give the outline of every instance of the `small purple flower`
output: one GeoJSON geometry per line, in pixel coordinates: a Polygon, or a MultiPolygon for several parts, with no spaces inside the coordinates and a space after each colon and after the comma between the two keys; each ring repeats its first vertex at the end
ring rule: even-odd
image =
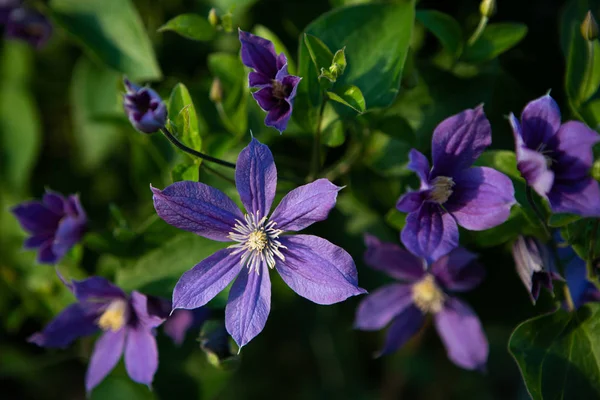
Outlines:
{"type": "Polygon", "coordinates": [[[431,170],[427,157],[413,148],[409,155],[410,160],[408,168],[417,173],[421,182],[421,189],[403,195],[398,201],[396,207],[399,211],[409,213],[401,237],[403,243],[409,251],[431,263],[445,255],[458,246],[459,235],[457,224],[467,229],[476,231],[488,229],[503,223],[509,217],[511,205],[515,204],[514,189],[511,180],[503,174],[493,169],[485,167],[470,167],[473,163],[491,143],[491,128],[481,106],[474,109],[468,109],[441,122],[434,131],[432,141],[433,166],[431,170]]]}
{"type": "Polygon", "coordinates": [[[51,23],[46,16],[36,11],[22,7],[19,7],[12,10],[8,15],[6,20],[5,35],[10,38],[25,40],[33,46],[39,49],[44,46],[50,37],[53,31],[51,23]]]}
{"type": "Polygon", "coordinates": [[[165,104],[157,92],[150,88],[146,87],[142,87],[131,82],[125,78],[124,82],[126,89],[124,96],[124,109],[132,125],[139,131],[145,133],[153,133],[164,127],[167,119],[167,109],[165,104]]]}
{"type": "Polygon", "coordinates": [[[584,216],[600,216],[600,186],[589,174],[593,161],[592,145],[600,141],[600,136],[581,122],[571,120],[561,125],[561,115],[557,104],[549,94],[528,103],[522,113],[520,123],[511,112],[509,118],[514,134],[516,146],[517,166],[525,180],[540,196],[547,198],[553,211],[576,214],[584,216]]]}
{"type": "Polygon", "coordinates": [[[269,269],[276,269],[285,283],[301,296],[319,304],[329,305],[366,292],[357,286],[357,271],[351,256],[343,249],[317,236],[307,235],[281,236],[286,232],[299,231],[318,221],[324,220],[335,204],[339,188],[325,179],[320,179],[287,193],[269,218],[269,213],[276,192],[277,172],[272,154],[268,147],[253,139],[239,155],[236,166],[236,186],[247,213],[243,214],[235,203],[219,190],[198,182],[184,181],[175,183],[162,190],[153,188],[155,208],[159,216],[169,224],[210,239],[234,244],[206,258],[182,276],[174,289],[173,308],[193,309],[203,306],[235,279],[230,291],[228,303],[225,310],[226,328],[240,347],[244,346],[264,328],[270,310],[271,292],[269,269]]]}
{"type": "Polygon", "coordinates": [[[280,133],[285,130],[292,113],[293,104],[299,82],[302,78],[290,75],[287,70],[287,57],[282,53],[277,56],[273,43],[268,40],[252,34],[239,30],[239,39],[241,43],[241,56],[243,64],[255,70],[249,74],[249,87],[260,89],[252,94],[260,107],[268,113],[265,119],[265,125],[276,128],[280,133]]]}
{"type": "Polygon", "coordinates": [[[12,208],[12,212],[25,230],[32,235],[24,241],[24,249],[38,249],[37,262],[44,264],[57,264],[73,246],[81,240],[86,229],[87,217],[77,195],[72,195],[65,197],[55,192],[47,191],[43,197],[42,201],[30,201],[22,203],[12,208]]]}
{"type": "Polygon", "coordinates": [[[391,322],[386,341],[380,355],[388,354],[403,346],[423,325],[427,314],[433,315],[434,324],[446,348],[450,360],[460,367],[471,370],[484,368],[488,355],[488,343],[478,318],[468,305],[457,298],[450,295],[448,291],[462,292],[470,290],[477,286],[484,278],[484,269],[475,261],[476,256],[462,248],[458,248],[436,261],[428,269],[426,261],[413,255],[394,244],[381,242],[371,235],[365,235],[366,250],[365,261],[367,265],[403,282],[386,285],[367,296],[360,304],[356,312],[355,328],[362,330],[380,330],[391,322]]]}
{"type": "Polygon", "coordinates": [[[122,290],[102,277],[92,277],[81,281],[74,281],[68,285],[78,301],[64,310],[40,332],[31,336],[28,341],[43,347],[64,348],[77,338],[93,334],[99,330],[104,332],[96,342],[88,367],[85,385],[88,393],[106,377],[124,354],[125,366],[130,377],[133,381],[150,386],[158,366],[158,350],[153,330],[165,320],[150,312],[148,297],[134,290],[129,297],[122,290]]]}
{"type": "Polygon", "coordinates": [[[512,251],[518,275],[527,289],[533,304],[535,304],[539,296],[542,287],[546,288],[548,291],[553,292],[553,280],[562,280],[556,269],[551,250],[548,245],[541,243],[537,238],[519,236],[512,246],[512,251]]]}

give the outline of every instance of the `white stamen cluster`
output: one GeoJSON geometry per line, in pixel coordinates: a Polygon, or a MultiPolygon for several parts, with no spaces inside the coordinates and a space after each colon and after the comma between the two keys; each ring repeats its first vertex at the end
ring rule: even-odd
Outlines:
{"type": "Polygon", "coordinates": [[[237,220],[232,232],[229,233],[229,238],[239,243],[228,247],[237,249],[231,254],[237,254],[241,253],[241,264],[249,267],[249,273],[253,270],[260,274],[260,266],[264,261],[272,270],[276,263],[275,256],[284,262],[285,258],[279,249],[286,248],[278,239],[283,230],[275,228],[276,222],[272,221],[267,221],[267,216],[260,218],[258,212],[255,214],[246,214],[244,222],[237,220]]]}
{"type": "Polygon", "coordinates": [[[441,311],[443,307],[445,296],[443,292],[435,282],[435,278],[428,273],[423,279],[413,285],[412,290],[412,298],[415,305],[424,313],[436,313],[441,311]]]}
{"type": "Polygon", "coordinates": [[[455,184],[452,178],[444,176],[439,176],[432,180],[432,186],[429,197],[431,201],[440,204],[444,204],[453,193],[452,187],[453,188],[455,184]]]}

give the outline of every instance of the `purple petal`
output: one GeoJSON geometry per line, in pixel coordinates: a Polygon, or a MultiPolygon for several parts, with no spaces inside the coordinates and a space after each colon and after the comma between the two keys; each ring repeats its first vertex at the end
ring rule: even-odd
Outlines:
{"type": "Polygon", "coordinates": [[[158,353],[156,340],[151,329],[141,324],[134,327],[129,327],[127,335],[124,359],[127,372],[131,379],[136,382],[150,386],[153,380],[154,375],[158,367],[158,353]]]}
{"type": "Polygon", "coordinates": [[[24,249],[33,249],[38,248],[45,244],[51,246],[53,238],[53,233],[43,233],[36,235],[32,236],[26,239],[23,246],[24,249]]]}
{"type": "Polygon", "coordinates": [[[488,343],[480,322],[476,314],[472,311],[468,305],[453,297],[449,297],[446,301],[443,310],[434,315],[434,322],[437,330],[446,348],[450,360],[457,365],[468,370],[483,369],[487,361],[488,353],[488,343]]]}
{"type": "Polygon", "coordinates": [[[97,303],[102,300],[108,302],[114,299],[121,298],[126,298],[125,293],[118,287],[106,279],[101,277],[95,277],[95,276],[80,281],[74,280],[72,282],[72,291],[79,302],[97,303]]]}
{"type": "Polygon", "coordinates": [[[270,210],[275,194],[277,182],[277,172],[272,153],[269,148],[253,138],[248,146],[241,151],[238,157],[235,173],[236,186],[243,204],[249,214],[258,215],[258,219],[267,216],[270,210]]]}
{"type": "Polygon", "coordinates": [[[31,201],[22,203],[16,206],[11,210],[23,228],[30,233],[35,234],[54,232],[57,228],[61,216],[56,214],[39,202],[35,201],[31,201]]]}
{"type": "Polygon", "coordinates": [[[589,172],[594,161],[594,157],[592,147],[600,141],[600,135],[582,123],[577,121],[569,121],[561,126],[557,133],[553,138],[549,146],[556,149],[554,168],[557,180],[570,180],[575,181],[589,176],[589,172]]]}
{"type": "Polygon", "coordinates": [[[516,203],[512,181],[505,175],[493,169],[486,167],[473,167],[463,171],[455,177],[455,185],[453,193],[445,204],[446,210],[455,217],[459,225],[467,229],[476,231],[488,229],[501,224],[509,218],[511,206],[516,203]]]}
{"type": "Polygon", "coordinates": [[[270,86],[266,86],[253,93],[252,95],[257,102],[260,107],[265,111],[271,110],[275,108],[280,104],[281,100],[274,97],[273,92],[273,88],[270,86]]]}
{"type": "Polygon", "coordinates": [[[401,196],[396,204],[396,209],[402,212],[408,213],[413,212],[418,210],[428,197],[429,193],[429,190],[421,190],[409,192],[401,196]]]}
{"type": "Polygon", "coordinates": [[[468,109],[441,122],[436,128],[433,134],[432,145],[433,168],[430,174],[431,178],[442,176],[452,177],[458,172],[469,167],[491,143],[491,128],[483,110],[483,105],[473,109],[468,109]]]}
{"type": "Polygon", "coordinates": [[[93,352],[91,356],[86,374],[85,384],[88,394],[104,379],[117,364],[122,355],[128,328],[124,328],[117,331],[106,331],[96,342],[93,352]]]}
{"type": "Polygon", "coordinates": [[[410,306],[402,313],[395,318],[387,333],[385,344],[379,355],[385,355],[395,351],[404,345],[410,338],[416,334],[423,325],[424,321],[424,315],[416,306],[410,306]]]}
{"type": "Polygon", "coordinates": [[[52,242],[48,241],[39,246],[38,254],[36,259],[38,263],[43,264],[47,264],[52,265],[58,263],[60,259],[52,250],[52,242]]]}
{"type": "Polygon", "coordinates": [[[320,237],[309,235],[281,236],[280,243],[288,248],[281,251],[285,257],[285,261],[277,260],[276,268],[286,284],[299,295],[318,304],[328,305],[340,302],[349,297],[365,293],[364,289],[358,287],[356,267],[352,258],[345,250],[320,237]]]}
{"type": "Polygon", "coordinates": [[[144,295],[134,290],[131,294],[130,299],[131,305],[135,313],[136,319],[136,323],[138,326],[150,331],[151,329],[156,327],[162,324],[166,319],[161,317],[161,316],[149,313],[148,306],[148,298],[144,295]]]}
{"type": "Polygon", "coordinates": [[[401,238],[402,242],[409,251],[415,255],[425,259],[430,264],[439,258],[445,255],[458,246],[458,240],[459,236],[458,229],[456,222],[452,216],[441,209],[438,204],[424,203],[422,207],[417,211],[408,214],[406,224],[401,233],[401,238]]]}
{"type": "Polygon", "coordinates": [[[341,188],[333,184],[328,179],[319,179],[311,183],[298,187],[287,194],[281,201],[272,214],[269,220],[277,222],[277,228],[286,231],[299,231],[311,225],[315,222],[325,220],[331,210],[335,205],[338,192],[341,188]]]}
{"type": "Polygon", "coordinates": [[[287,125],[292,114],[292,106],[290,102],[286,100],[282,100],[278,106],[272,109],[268,112],[264,122],[266,126],[272,127],[276,129],[281,133],[287,128],[287,125]]]}
{"type": "Polygon", "coordinates": [[[483,280],[485,276],[485,270],[480,263],[475,262],[477,255],[470,252],[463,248],[458,247],[454,250],[445,256],[436,261],[431,267],[431,272],[436,278],[446,289],[454,291],[466,291],[471,290],[480,284],[483,280]]]}
{"type": "Polygon", "coordinates": [[[374,236],[365,233],[364,237],[367,248],[364,257],[365,263],[373,269],[381,271],[394,278],[410,282],[414,282],[420,280],[424,275],[426,270],[426,266],[422,260],[395,244],[391,243],[382,242],[374,236]]]}
{"type": "Polygon", "coordinates": [[[36,333],[28,338],[28,342],[34,343],[42,347],[59,348],[63,348],[67,346],[74,340],[80,337],[90,335],[96,332],[98,328],[96,321],[98,314],[93,312],[85,308],[78,302],[67,307],[56,317],[40,332],[36,333]]]}
{"type": "Polygon", "coordinates": [[[222,249],[202,261],[194,267],[183,274],[175,286],[173,293],[173,308],[194,309],[203,306],[225,288],[238,274],[242,268],[239,255],[232,255],[233,249],[222,249]]]}
{"type": "Polygon", "coordinates": [[[293,101],[297,93],[297,90],[298,86],[302,79],[303,78],[291,75],[287,75],[281,79],[282,84],[286,87],[287,92],[289,92],[289,96],[288,94],[287,99],[289,101],[290,105],[293,105],[293,101]]]}
{"type": "Polygon", "coordinates": [[[238,29],[239,35],[239,39],[241,43],[241,57],[243,64],[265,75],[274,79],[278,69],[278,64],[277,57],[273,43],[266,39],[238,29]]]}
{"type": "Polygon", "coordinates": [[[269,276],[269,269],[265,263],[261,263],[260,272],[251,269],[242,271],[238,276],[231,289],[225,312],[226,325],[226,329],[236,342],[240,348],[244,346],[262,331],[266,323],[270,311],[271,295],[271,284],[269,276]]]}
{"type": "Polygon", "coordinates": [[[527,290],[533,304],[537,301],[541,286],[548,287],[552,291],[552,281],[549,272],[555,270],[553,259],[549,248],[534,238],[519,236],[513,244],[512,249],[513,259],[514,257],[517,272],[520,278],[527,290]]]}
{"type": "Polygon", "coordinates": [[[560,251],[561,258],[564,264],[565,277],[573,303],[576,310],[584,304],[585,304],[586,296],[590,288],[590,283],[593,287],[593,284],[587,280],[587,270],[585,261],[578,256],[572,249],[571,247],[561,249],[560,251]]]}
{"type": "Polygon", "coordinates": [[[408,168],[416,173],[420,179],[422,188],[427,186],[427,182],[429,182],[429,177],[430,167],[428,159],[422,153],[415,149],[411,149],[409,153],[409,161],[408,168]]]}
{"type": "Polygon", "coordinates": [[[181,229],[189,231],[210,239],[220,241],[230,241],[229,234],[233,229],[237,220],[243,221],[244,217],[235,203],[219,190],[199,182],[183,181],[172,184],[162,191],[151,186],[154,196],[154,206],[158,215],[169,224],[181,229]]]}
{"type": "Polygon", "coordinates": [[[548,196],[552,211],[556,213],[570,213],[587,217],[595,217],[600,216],[600,187],[598,182],[588,177],[576,182],[556,182],[548,196]]]}
{"type": "Polygon", "coordinates": [[[209,318],[210,314],[210,310],[205,307],[198,308],[200,309],[190,310],[178,309],[173,311],[166,321],[163,326],[163,331],[172,339],[175,344],[180,345],[183,343],[186,334],[188,330],[196,326],[200,326],[203,322],[209,318]]]}
{"type": "Polygon", "coordinates": [[[258,72],[250,72],[249,75],[249,87],[254,88],[260,88],[266,86],[271,85],[273,78],[263,74],[264,73],[258,72]]]}
{"type": "Polygon", "coordinates": [[[50,210],[61,217],[65,212],[65,207],[66,199],[59,193],[48,190],[44,195],[42,201],[43,205],[50,210]]]}
{"type": "Polygon", "coordinates": [[[527,104],[523,111],[521,116],[522,128],[522,136],[526,146],[531,149],[537,149],[541,143],[547,143],[552,136],[557,132],[561,124],[561,116],[559,107],[549,94],[547,94],[527,104]]]}
{"type": "Polygon", "coordinates": [[[412,285],[396,283],[384,286],[366,296],[360,303],[357,309],[354,325],[354,329],[367,330],[379,330],[386,326],[392,319],[400,314],[408,307],[413,304],[412,295],[412,285]]]}
{"type": "Polygon", "coordinates": [[[86,228],[86,218],[66,216],[60,222],[52,244],[52,251],[57,257],[61,258],[77,243],[81,240],[86,228]]]}

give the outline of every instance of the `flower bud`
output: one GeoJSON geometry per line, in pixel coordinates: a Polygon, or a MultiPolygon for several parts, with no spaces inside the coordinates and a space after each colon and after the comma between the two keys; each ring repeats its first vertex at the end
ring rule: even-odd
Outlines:
{"type": "Polygon", "coordinates": [[[581,33],[583,37],[586,41],[593,41],[598,38],[598,25],[590,10],[588,11],[585,18],[580,27],[581,33]]]}
{"type": "Polygon", "coordinates": [[[160,96],[153,90],[147,87],[142,87],[134,84],[125,78],[124,83],[127,91],[124,95],[124,109],[132,125],[139,131],[145,133],[153,133],[164,127],[167,119],[167,111],[166,106],[160,96]]]}
{"type": "Polygon", "coordinates": [[[208,15],[208,20],[211,25],[216,28],[219,24],[219,18],[218,16],[215,8],[211,8],[208,15]]]}
{"type": "Polygon", "coordinates": [[[222,103],[223,91],[221,82],[219,78],[214,78],[214,79],[211,86],[209,94],[209,98],[212,102],[217,103],[222,103]]]}
{"type": "Polygon", "coordinates": [[[495,14],[496,10],[496,1],[494,0],[482,0],[480,4],[480,11],[481,15],[490,18],[495,14]]]}

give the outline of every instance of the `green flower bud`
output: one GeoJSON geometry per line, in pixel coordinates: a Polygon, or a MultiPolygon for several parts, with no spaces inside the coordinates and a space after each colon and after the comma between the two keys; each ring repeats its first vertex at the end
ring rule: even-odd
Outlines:
{"type": "Polygon", "coordinates": [[[211,25],[216,28],[219,24],[219,18],[218,16],[215,8],[211,8],[208,15],[208,20],[211,25]]]}
{"type": "Polygon", "coordinates": [[[581,33],[583,37],[586,41],[593,41],[598,38],[598,25],[594,17],[590,11],[588,11],[585,18],[580,27],[581,33]]]}
{"type": "Polygon", "coordinates": [[[221,82],[219,78],[215,78],[212,83],[210,90],[209,95],[210,100],[215,103],[222,103],[223,91],[221,82]]]}
{"type": "Polygon", "coordinates": [[[480,4],[480,11],[481,15],[490,18],[495,14],[496,10],[496,1],[494,0],[482,0],[480,4]]]}

